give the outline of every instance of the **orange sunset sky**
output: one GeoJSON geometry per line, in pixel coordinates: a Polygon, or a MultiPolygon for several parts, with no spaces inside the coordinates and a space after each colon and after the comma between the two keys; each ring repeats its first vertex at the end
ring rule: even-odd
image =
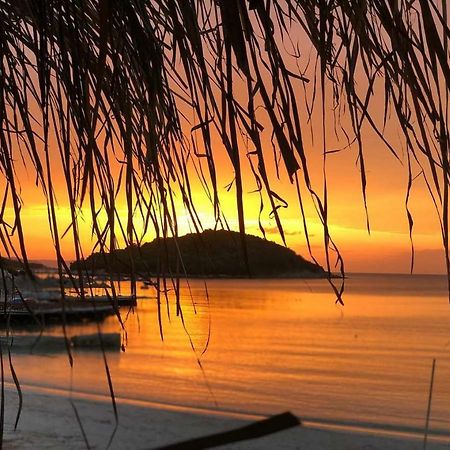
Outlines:
{"type": "MultiPolygon", "coordinates": [[[[369,132],[366,140],[367,188],[371,235],[367,233],[357,160],[357,149],[353,146],[327,158],[327,171],[329,194],[329,221],[331,233],[344,257],[347,271],[408,273],[410,268],[411,249],[405,207],[407,172],[405,161],[399,162],[369,132]]],[[[413,185],[410,202],[410,209],[415,221],[413,235],[416,253],[415,273],[440,273],[444,271],[444,260],[438,219],[423,181],[419,176],[413,185]]],[[[20,174],[23,202],[22,216],[30,259],[55,259],[55,254],[48,226],[46,202],[40,191],[34,184],[34,172],[24,167],[20,174]]],[[[271,162],[273,189],[287,201],[289,206],[280,210],[288,245],[300,254],[307,256],[307,252],[295,188],[289,181],[284,169],[280,170],[280,180],[276,179],[271,162]]],[[[225,187],[232,179],[232,169],[225,152],[219,149],[216,156],[222,209],[231,228],[237,229],[237,219],[234,190],[227,192],[225,187]]],[[[247,163],[243,149],[246,231],[252,234],[261,235],[258,225],[259,195],[253,192],[256,186],[247,163]]],[[[67,206],[65,184],[58,170],[58,159],[55,155],[53,165],[60,235],[70,223],[70,212],[67,206]]],[[[322,228],[310,200],[306,200],[306,212],[315,256],[323,263],[323,239],[322,228]]],[[[199,183],[193,181],[193,191],[197,209],[205,228],[213,226],[213,209],[199,183]]],[[[312,142],[307,131],[304,138],[311,143],[306,146],[311,158],[311,171],[317,190],[321,193],[321,151],[312,142]]],[[[81,235],[86,256],[92,249],[90,217],[86,209],[81,222],[81,235]]],[[[269,239],[281,242],[274,220],[269,217],[269,209],[263,211],[262,220],[269,239]]],[[[190,231],[189,218],[180,201],[178,213],[180,235],[190,231]]],[[[61,240],[65,258],[70,261],[74,258],[73,245],[69,234],[61,240]]],[[[118,205],[121,215],[126,218],[126,206],[119,201],[118,205]]],[[[154,236],[149,232],[144,240],[151,240],[154,236]]],[[[402,160],[402,149],[399,141],[398,152],[402,160]]],[[[139,230],[139,218],[136,223],[139,230]]]]}
{"type": "MultiPolygon", "coordinates": [[[[347,272],[381,272],[408,273],[410,269],[411,249],[405,203],[408,175],[405,145],[396,122],[389,122],[384,132],[396,150],[400,161],[394,158],[373,131],[367,128],[363,129],[367,175],[367,194],[371,233],[367,233],[356,146],[345,147],[347,142],[343,134],[334,130],[331,105],[327,107],[326,125],[327,150],[342,148],[340,152],[327,156],[327,174],[329,198],[329,221],[330,231],[344,258],[347,272]]],[[[445,268],[438,217],[421,176],[413,182],[409,206],[414,219],[415,273],[443,273],[445,268]]],[[[49,230],[45,198],[35,184],[35,174],[26,161],[21,164],[18,156],[16,163],[17,177],[20,183],[23,202],[22,217],[29,258],[34,260],[55,259],[55,253],[49,230]]],[[[273,162],[269,126],[262,134],[273,190],[287,201],[289,207],[279,209],[286,234],[287,244],[298,253],[308,256],[295,187],[291,185],[284,169],[280,169],[280,179],[277,179],[273,162]]],[[[305,112],[301,110],[304,140],[314,187],[322,195],[322,158],[321,115],[317,107],[309,124],[305,112]]],[[[238,229],[234,188],[227,192],[225,187],[233,180],[233,171],[227,155],[217,137],[213,138],[216,165],[218,170],[221,206],[231,228],[238,229]]],[[[247,161],[245,144],[242,140],[240,151],[243,168],[246,220],[246,232],[261,236],[258,225],[259,197],[254,191],[256,186],[247,161]]],[[[55,143],[50,142],[52,156],[52,172],[58,206],[59,235],[71,224],[65,184],[62,176],[58,154],[55,143]]],[[[306,189],[303,193],[314,255],[323,264],[323,230],[306,189]]],[[[213,208],[200,185],[193,174],[192,187],[197,210],[205,228],[214,227],[213,208]]],[[[85,256],[92,252],[91,223],[88,208],[84,208],[80,228],[85,256]]],[[[275,223],[266,207],[261,218],[269,239],[281,242],[275,223]]],[[[180,235],[190,231],[189,218],[179,199],[179,207],[177,211],[180,235]]],[[[74,259],[73,243],[69,232],[62,240],[63,255],[68,261],[74,259]]],[[[371,106],[374,117],[380,120],[383,110],[382,96],[375,96],[371,106]]],[[[117,205],[120,215],[126,218],[126,205],[119,200],[117,205]]],[[[9,205],[4,216],[13,223],[13,210],[9,205]]],[[[185,134],[189,135],[195,120],[186,126],[185,134]]],[[[412,174],[417,176],[420,170],[413,163],[412,174]]],[[[350,127],[345,115],[341,118],[344,127],[350,127]]],[[[298,94],[300,98],[306,94],[298,84],[298,94]]],[[[150,231],[143,240],[151,240],[154,236],[150,231]]],[[[235,95],[244,95],[236,84],[235,95]]],[[[140,218],[136,218],[135,225],[139,229],[140,218]]],[[[263,124],[268,122],[261,118],[263,124]]]]}

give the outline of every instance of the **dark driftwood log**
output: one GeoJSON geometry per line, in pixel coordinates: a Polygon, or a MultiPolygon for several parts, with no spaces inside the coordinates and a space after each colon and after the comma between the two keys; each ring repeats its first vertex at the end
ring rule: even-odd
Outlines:
{"type": "Polygon", "coordinates": [[[218,433],[173,444],[161,447],[155,450],[194,450],[205,449],[227,444],[233,443],[244,440],[254,439],[278,432],[290,428],[301,425],[301,420],[290,412],[286,412],[233,430],[218,433]]]}

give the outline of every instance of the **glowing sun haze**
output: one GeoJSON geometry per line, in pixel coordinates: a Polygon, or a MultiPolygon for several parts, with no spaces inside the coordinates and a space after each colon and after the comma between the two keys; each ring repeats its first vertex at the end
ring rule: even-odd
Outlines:
{"type": "MultiPolygon", "coordinates": [[[[390,114],[382,132],[395,149],[398,159],[393,156],[377,134],[366,124],[362,128],[367,182],[367,204],[370,228],[368,233],[362,193],[358,149],[349,130],[350,143],[342,129],[351,130],[350,119],[345,111],[340,111],[338,124],[331,100],[332,92],[326,92],[325,143],[322,134],[322,116],[318,104],[309,118],[306,109],[299,111],[305,150],[311,173],[312,184],[319,195],[323,195],[324,181],[323,154],[324,146],[329,153],[326,159],[326,170],[328,201],[328,223],[331,236],[344,257],[346,272],[410,272],[411,246],[406,208],[406,196],[408,180],[408,163],[414,176],[408,206],[414,219],[413,236],[416,273],[443,273],[445,269],[439,220],[417,164],[409,161],[401,131],[396,121],[390,122],[390,114]]],[[[34,169],[26,170],[27,161],[16,174],[20,182],[23,205],[21,213],[29,258],[39,260],[56,258],[48,223],[47,205],[40,188],[35,186],[34,169]]],[[[308,250],[295,185],[291,184],[282,163],[278,175],[272,155],[273,151],[269,119],[258,118],[264,129],[261,135],[272,190],[287,202],[287,208],[280,202],[279,210],[288,246],[308,258],[308,250]]],[[[239,146],[243,173],[246,232],[261,236],[259,220],[265,229],[267,238],[282,243],[266,198],[263,194],[264,208],[259,218],[260,198],[247,156],[253,149],[247,146],[245,135],[241,132],[239,146]]],[[[227,189],[234,177],[233,168],[217,133],[212,135],[221,209],[231,229],[238,230],[235,190],[234,185],[227,189]]],[[[53,154],[52,163],[53,186],[58,204],[57,209],[59,235],[71,225],[70,209],[68,205],[66,187],[55,142],[50,139],[50,150],[53,154]]],[[[204,228],[214,227],[214,208],[197,176],[192,161],[189,168],[192,194],[198,215],[204,228]]],[[[311,198],[303,193],[304,206],[313,254],[320,263],[324,264],[323,229],[311,198]]],[[[80,215],[79,231],[85,257],[93,250],[91,210],[86,200],[80,215]]],[[[179,235],[193,231],[192,222],[179,194],[175,190],[179,235]]],[[[194,114],[186,108],[183,132],[190,139],[195,139],[201,149],[201,136],[191,128],[195,122],[194,114]]],[[[371,101],[372,118],[378,123],[383,121],[384,95],[375,95],[371,101]]],[[[66,260],[75,258],[71,233],[68,232],[61,240],[62,252],[66,260]]],[[[311,104],[312,84],[304,91],[300,82],[296,86],[298,98],[311,104]]],[[[116,205],[119,217],[126,223],[127,206],[123,195],[118,197],[116,205]]],[[[236,82],[233,87],[235,98],[242,97],[242,104],[246,104],[243,80],[236,82]]],[[[135,213],[134,222],[137,232],[144,227],[144,220],[135,213]]],[[[8,204],[4,216],[11,224],[14,220],[14,212],[8,204]]],[[[150,230],[138,237],[144,242],[154,238],[154,233],[150,230]]],[[[374,90],[383,93],[382,79],[374,83],[374,90]]],[[[291,59],[288,67],[295,71],[297,62],[291,59]]],[[[298,42],[308,49],[304,37],[299,37],[298,42]]],[[[204,168],[205,161],[198,159],[195,164],[204,168]]],[[[119,245],[123,243],[117,230],[119,245]]],[[[261,102],[254,107],[263,109],[261,102]]]]}
{"type": "MultiPolygon", "coordinates": [[[[327,173],[329,204],[329,226],[331,234],[343,255],[347,271],[409,273],[411,258],[411,246],[405,206],[407,171],[405,161],[398,161],[375,139],[369,139],[366,149],[368,207],[371,232],[368,234],[360,184],[360,173],[357,164],[357,151],[353,145],[327,157],[327,173]]],[[[444,259],[438,220],[424,182],[419,177],[413,184],[409,208],[414,218],[415,273],[442,273],[444,269],[444,259]]],[[[35,186],[33,173],[25,170],[20,174],[23,202],[22,216],[29,258],[40,260],[55,259],[55,253],[49,229],[46,203],[41,191],[35,186]]],[[[280,167],[280,180],[276,177],[274,163],[269,163],[273,190],[287,202],[288,206],[279,210],[288,246],[308,258],[308,252],[295,188],[289,181],[284,169],[280,167]]],[[[221,207],[229,225],[234,230],[238,229],[234,190],[225,188],[233,179],[232,167],[224,150],[217,153],[218,182],[221,207]]],[[[254,179],[248,164],[244,164],[244,198],[247,232],[261,236],[258,221],[260,200],[254,179]]],[[[54,171],[54,184],[58,205],[57,209],[60,235],[71,223],[70,210],[66,202],[66,188],[62,173],[56,164],[54,171]]],[[[311,201],[306,201],[305,207],[313,253],[323,263],[323,229],[318,219],[311,201]]],[[[213,206],[194,174],[192,187],[195,204],[204,228],[214,227],[213,206]]],[[[80,222],[80,236],[86,256],[92,251],[91,213],[87,204],[80,222]]],[[[311,143],[307,148],[311,158],[312,176],[317,184],[322,181],[322,161],[320,148],[311,143]]],[[[267,203],[260,219],[268,239],[282,243],[267,203]]],[[[183,234],[193,231],[189,215],[178,197],[177,202],[179,233],[183,234]]],[[[73,243],[68,232],[61,241],[64,257],[68,260],[74,259],[73,243]]],[[[126,203],[119,200],[116,207],[126,224],[126,203]]],[[[142,219],[136,214],[135,225],[138,230],[143,227],[142,219]]],[[[154,235],[150,230],[143,238],[143,242],[153,239],[154,235]]],[[[9,219],[13,221],[13,210],[9,209],[9,219]]],[[[245,159],[245,148],[242,154],[245,159]]]]}

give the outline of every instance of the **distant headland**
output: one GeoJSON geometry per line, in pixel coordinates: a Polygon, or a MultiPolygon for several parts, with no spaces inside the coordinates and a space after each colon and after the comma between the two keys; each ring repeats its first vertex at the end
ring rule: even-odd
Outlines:
{"type": "Polygon", "coordinates": [[[321,266],[307,260],[290,249],[267,240],[246,233],[245,237],[249,265],[246,265],[241,242],[241,236],[238,232],[222,230],[206,230],[201,233],[193,233],[175,238],[158,238],[139,247],[135,246],[124,249],[119,249],[107,254],[94,253],[85,259],[71,264],[71,270],[75,271],[80,268],[94,273],[105,272],[127,274],[131,273],[133,265],[135,273],[159,274],[168,276],[175,275],[194,277],[219,278],[246,278],[250,277],[263,278],[324,278],[327,274],[321,266]]]}
{"type": "MultiPolygon", "coordinates": [[[[0,257],[0,268],[9,272],[20,272],[25,270],[25,265],[20,261],[16,259],[8,258],[4,257],[0,257]]],[[[47,269],[46,265],[36,262],[29,262],[28,267],[33,271],[41,271],[47,269]]]]}

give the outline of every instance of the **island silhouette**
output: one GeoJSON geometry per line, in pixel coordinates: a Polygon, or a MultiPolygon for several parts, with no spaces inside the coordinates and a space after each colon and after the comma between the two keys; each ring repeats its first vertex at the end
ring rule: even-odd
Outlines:
{"type": "Polygon", "coordinates": [[[160,274],[166,276],[174,276],[239,278],[244,277],[273,277],[277,278],[312,277],[326,277],[327,273],[321,266],[304,258],[288,248],[271,241],[249,234],[245,235],[248,264],[246,263],[240,233],[233,231],[208,229],[200,233],[190,233],[180,237],[156,238],[152,241],[139,246],[131,246],[124,249],[118,249],[108,253],[94,253],[87,258],[71,264],[71,270],[76,271],[80,269],[93,273],[104,272],[128,274],[133,270],[138,273],[160,274]]]}

